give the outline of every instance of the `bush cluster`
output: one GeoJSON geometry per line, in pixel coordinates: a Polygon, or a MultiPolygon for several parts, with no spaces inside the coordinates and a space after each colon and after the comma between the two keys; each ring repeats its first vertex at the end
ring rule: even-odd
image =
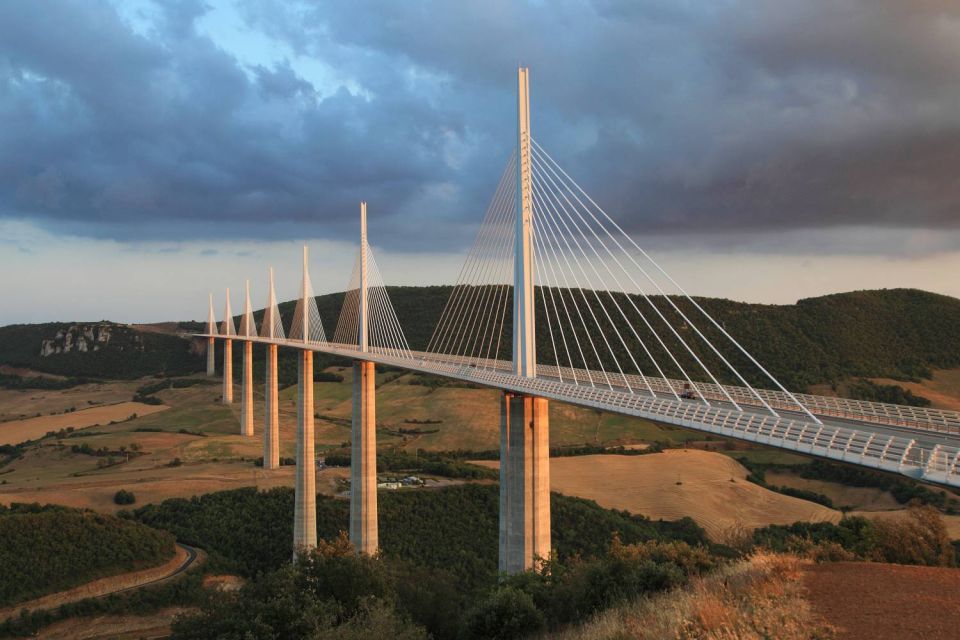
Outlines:
{"type": "Polygon", "coordinates": [[[930,505],[911,505],[906,518],[869,520],[862,517],[847,517],[837,524],[825,523],[795,523],[791,525],[773,525],[756,530],[752,539],[756,544],[774,551],[797,553],[820,560],[840,560],[857,559],[892,563],[937,566],[957,566],[957,556],[940,513],[930,505]]]}
{"type": "Polygon", "coordinates": [[[421,567],[386,556],[379,558],[357,556],[344,533],[329,542],[324,541],[310,554],[300,555],[295,566],[288,565],[248,584],[239,593],[215,595],[196,613],[176,622],[173,638],[199,640],[228,637],[338,638],[479,639],[520,637],[584,619],[602,609],[638,596],[680,586],[691,576],[713,568],[717,561],[705,550],[682,543],[653,541],[634,545],[622,544],[617,537],[599,558],[544,561],[538,569],[467,591],[446,570],[421,567]]]}

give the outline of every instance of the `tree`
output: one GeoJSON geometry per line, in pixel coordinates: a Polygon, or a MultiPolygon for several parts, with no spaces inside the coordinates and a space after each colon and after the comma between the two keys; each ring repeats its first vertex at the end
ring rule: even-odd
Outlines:
{"type": "Polygon", "coordinates": [[[129,505],[135,503],[136,499],[134,494],[129,491],[121,489],[116,492],[114,496],[114,500],[115,504],[120,505],[129,505]]]}
{"type": "Polygon", "coordinates": [[[544,616],[537,608],[531,596],[521,590],[511,587],[502,587],[480,602],[467,614],[465,637],[473,639],[482,639],[505,640],[524,637],[543,630],[545,626],[544,616]]]}

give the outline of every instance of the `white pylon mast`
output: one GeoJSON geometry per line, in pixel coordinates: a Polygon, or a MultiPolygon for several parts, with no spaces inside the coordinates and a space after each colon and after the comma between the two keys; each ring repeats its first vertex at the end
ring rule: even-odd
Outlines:
{"type": "Polygon", "coordinates": [[[274,273],[272,265],[269,269],[269,287],[268,304],[265,311],[264,322],[267,322],[267,337],[272,339],[277,337],[275,334],[275,324],[276,320],[273,316],[276,305],[276,299],[274,283],[274,273]]]}
{"type": "Polygon", "coordinates": [[[359,312],[359,324],[358,347],[361,352],[368,352],[369,348],[368,331],[368,323],[367,268],[368,257],[367,252],[367,225],[366,202],[361,200],[360,207],[361,229],[360,254],[359,312]]]}
{"type": "Polygon", "coordinates": [[[232,312],[230,302],[230,289],[226,288],[226,300],[224,316],[224,325],[222,335],[231,336],[235,335],[235,330],[233,322],[232,312]]]}
{"type": "Polygon", "coordinates": [[[309,337],[309,322],[308,299],[309,282],[308,279],[308,247],[304,244],[303,251],[303,273],[301,299],[302,301],[301,307],[302,315],[302,336],[303,342],[307,342],[309,337]]]}
{"type": "Polygon", "coordinates": [[[516,201],[516,228],[514,270],[513,358],[514,372],[518,376],[531,378],[536,376],[535,328],[534,323],[534,272],[532,242],[533,227],[529,98],[529,69],[520,67],[518,71],[518,103],[516,201]]]}
{"type": "Polygon", "coordinates": [[[217,328],[217,324],[215,319],[215,315],[213,301],[213,295],[211,292],[209,295],[209,305],[207,325],[207,335],[215,335],[218,333],[217,328]]]}
{"type": "Polygon", "coordinates": [[[243,318],[242,323],[242,334],[247,337],[255,335],[255,331],[251,330],[251,326],[253,325],[252,306],[250,296],[250,282],[248,278],[245,282],[245,294],[246,294],[243,318]]]}

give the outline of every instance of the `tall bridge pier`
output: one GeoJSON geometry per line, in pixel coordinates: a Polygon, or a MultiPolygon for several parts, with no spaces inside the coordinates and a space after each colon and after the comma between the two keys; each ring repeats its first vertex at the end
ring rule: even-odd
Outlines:
{"type": "MultiPolygon", "coordinates": [[[[351,480],[350,539],[358,553],[372,555],[378,552],[378,531],[376,433],[375,363],[356,359],[353,366],[353,403],[351,439],[351,480]]],[[[358,291],[358,349],[364,353],[369,352],[368,285],[367,269],[368,265],[366,203],[361,201],[360,281],[358,291]]]]}
{"type": "Polygon", "coordinates": [[[241,435],[249,437],[254,436],[253,415],[253,393],[252,372],[253,366],[252,357],[253,343],[248,340],[242,342],[243,356],[243,365],[241,391],[241,435]]]}
{"type": "Polygon", "coordinates": [[[222,404],[232,404],[233,400],[233,380],[232,337],[236,335],[230,303],[230,291],[227,287],[226,294],[226,301],[224,318],[220,333],[225,337],[224,341],[223,362],[223,373],[222,404]]]}
{"type": "MultiPolygon", "coordinates": [[[[279,420],[278,379],[278,344],[267,344],[265,355],[265,377],[264,400],[265,412],[264,429],[263,468],[271,470],[279,468],[279,420]]],[[[271,339],[283,338],[276,298],[273,268],[269,269],[269,295],[262,322],[262,333],[264,337],[271,339]],[[278,335],[278,325],[282,335],[278,335]]]]}
{"type": "MultiPolygon", "coordinates": [[[[501,400],[499,568],[502,573],[517,573],[534,567],[537,558],[549,559],[551,550],[549,460],[549,404],[547,399],[533,396],[504,393],[501,400]]],[[[516,180],[516,223],[514,249],[513,359],[514,375],[527,378],[536,378],[536,360],[534,291],[533,210],[531,166],[529,97],[529,72],[525,67],[518,70],[518,110],[516,180]]]]}
{"type": "Polygon", "coordinates": [[[264,436],[263,469],[279,469],[279,437],[278,386],[278,346],[274,344],[267,344],[266,348],[265,379],[265,413],[264,436]]]}
{"type": "Polygon", "coordinates": [[[215,374],[215,338],[209,337],[207,343],[207,347],[206,356],[207,360],[206,365],[206,375],[212,378],[215,374]]]}
{"type": "Polygon", "coordinates": [[[506,392],[501,396],[500,455],[500,532],[499,571],[512,574],[534,567],[537,558],[549,559],[551,550],[549,455],[549,404],[548,399],[506,392]]]}
{"type": "Polygon", "coordinates": [[[232,404],[233,400],[233,380],[232,357],[232,338],[224,338],[223,363],[223,377],[222,404],[232,404]]]}
{"type": "MultiPolygon", "coordinates": [[[[311,350],[305,348],[298,351],[297,437],[294,527],[294,554],[314,548],[317,544],[316,505],[316,467],[314,421],[314,385],[313,354],[311,350]]],[[[304,246],[303,261],[303,282],[299,309],[303,343],[309,342],[311,316],[309,312],[312,295],[310,291],[307,261],[308,253],[304,246]]]]}
{"type": "Polygon", "coordinates": [[[304,349],[298,352],[297,440],[294,527],[294,552],[309,550],[317,546],[316,507],[316,481],[314,421],[313,360],[313,351],[304,349]]]}
{"type": "Polygon", "coordinates": [[[243,366],[241,388],[241,435],[249,437],[254,436],[253,413],[253,344],[250,338],[257,337],[253,321],[248,279],[246,283],[246,293],[244,313],[241,322],[239,335],[248,338],[242,342],[243,356],[243,366]]]}

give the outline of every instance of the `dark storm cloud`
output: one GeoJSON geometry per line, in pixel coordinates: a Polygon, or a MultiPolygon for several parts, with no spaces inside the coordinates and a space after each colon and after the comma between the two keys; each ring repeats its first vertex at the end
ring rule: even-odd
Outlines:
{"type": "Polygon", "coordinates": [[[960,223],[960,6],[948,1],[834,0],[515,2],[241,2],[237,8],[248,28],[324,64],[333,79],[318,86],[302,76],[288,60],[249,66],[197,30],[197,21],[217,2],[160,2],[149,29],[134,29],[106,2],[0,2],[0,215],[29,218],[71,233],[117,238],[294,237],[312,234],[353,237],[357,200],[368,199],[381,243],[397,248],[448,247],[455,251],[480,217],[512,145],[516,63],[532,66],[534,135],[607,208],[634,232],[778,230],[847,225],[944,228],[960,223]]]}

